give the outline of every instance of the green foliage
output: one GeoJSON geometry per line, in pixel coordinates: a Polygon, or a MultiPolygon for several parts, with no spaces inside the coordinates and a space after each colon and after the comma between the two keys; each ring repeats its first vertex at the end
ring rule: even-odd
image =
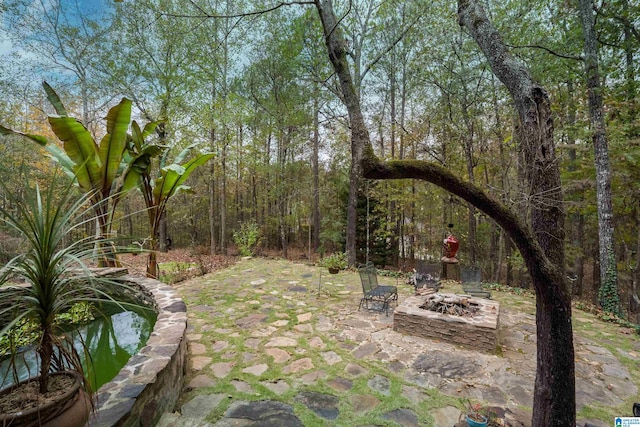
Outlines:
{"type": "Polygon", "coordinates": [[[0,354],[2,355],[14,353],[19,347],[30,345],[35,343],[40,336],[38,332],[37,323],[33,320],[24,318],[15,324],[14,327],[7,331],[4,335],[0,336],[0,354]]]}
{"type": "MultiPolygon", "coordinates": [[[[127,131],[131,116],[132,101],[124,98],[107,113],[105,134],[98,145],[91,134],[80,120],[69,116],[60,98],[51,86],[43,81],[43,86],[49,101],[57,113],[48,117],[50,128],[63,144],[63,150],[55,143],[43,136],[19,132],[0,126],[0,135],[18,135],[29,139],[45,147],[52,158],[58,162],[69,176],[73,178],[83,193],[88,194],[100,229],[101,236],[106,237],[110,235],[114,213],[122,194],[121,184],[119,178],[127,139],[127,131]]],[[[104,265],[113,266],[118,265],[112,253],[110,257],[106,257],[100,262],[104,265]]]]}
{"type": "MultiPolygon", "coordinates": [[[[617,277],[616,270],[612,268],[608,268],[606,274],[605,280],[601,285],[598,292],[598,299],[604,312],[619,318],[623,318],[624,314],[621,308],[620,298],[617,289],[617,277]]],[[[612,251],[609,255],[610,260],[609,265],[615,265],[615,256],[612,251]]]]}
{"type": "Polygon", "coordinates": [[[95,307],[92,303],[86,302],[81,302],[74,304],[68,312],[58,314],[55,321],[61,324],[76,325],[80,325],[85,324],[95,319],[94,315],[95,307]]]}
{"type": "Polygon", "coordinates": [[[215,156],[211,153],[197,153],[191,160],[184,162],[185,159],[197,145],[193,144],[181,151],[171,164],[167,164],[167,158],[169,151],[166,146],[159,145],[146,139],[162,122],[158,121],[145,124],[143,129],[134,121],[132,125],[132,133],[127,149],[127,156],[130,160],[128,169],[125,173],[123,189],[127,191],[138,186],[142,193],[148,213],[149,227],[149,236],[151,243],[151,249],[147,269],[147,276],[155,278],[159,277],[155,252],[158,244],[157,236],[159,232],[161,221],[166,211],[168,202],[173,196],[181,192],[191,192],[191,188],[184,183],[195,170],[215,156]],[[159,164],[160,168],[159,175],[154,179],[152,175],[152,159],[160,157],[159,164]]]}
{"type": "Polygon", "coordinates": [[[518,287],[514,287],[506,285],[495,283],[484,283],[482,285],[488,289],[493,290],[510,293],[514,295],[523,296],[535,297],[535,293],[530,290],[518,287]]]}
{"type": "Polygon", "coordinates": [[[635,333],[640,335],[640,324],[633,323],[626,319],[619,317],[614,314],[610,312],[606,312],[601,308],[597,307],[589,302],[581,301],[576,301],[573,303],[575,308],[595,315],[599,319],[603,321],[616,324],[622,327],[633,329],[635,333]]]}
{"type": "Polygon", "coordinates": [[[383,266],[388,264],[397,248],[394,249],[391,244],[393,234],[391,228],[394,225],[389,223],[388,208],[381,200],[383,196],[385,188],[380,182],[371,181],[360,189],[358,196],[357,209],[356,241],[357,249],[357,258],[358,262],[364,262],[367,257],[368,250],[368,259],[372,261],[375,265],[383,266]]]}
{"type": "Polygon", "coordinates": [[[332,254],[322,258],[317,265],[328,268],[333,269],[333,268],[340,269],[345,269],[348,265],[347,260],[347,256],[345,252],[336,252],[332,254]]]}
{"type": "Polygon", "coordinates": [[[233,231],[233,239],[239,250],[242,256],[251,256],[254,254],[254,250],[259,243],[261,238],[261,232],[259,226],[254,222],[246,222],[241,224],[240,229],[233,231]]]}
{"type": "Polygon", "coordinates": [[[116,300],[112,295],[122,295],[136,291],[115,278],[95,277],[86,264],[101,255],[94,252],[94,239],[90,237],[73,241],[70,234],[75,229],[84,225],[87,212],[93,210],[93,206],[85,207],[92,195],[86,194],[79,198],[75,195],[73,186],[69,185],[59,195],[55,177],[49,188],[44,195],[38,187],[33,191],[27,191],[27,197],[22,199],[5,190],[5,196],[9,197],[13,210],[0,206],[1,221],[7,230],[22,236],[27,242],[27,251],[11,259],[0,271],[0,284],[3,288],[0,318],[9,319],[0,331],[0,337],[9,336],[21,327],[27,326],[28,333],[20,335],[25,339],[34,338],[30,335],[35,332],[40,366],[40,392],[47,392],[49,372],[71,369],[83,374],[80,356],[63,326],[64,318],[80,318],[87,314],[88,308],[77,308],[79,303],[112,303],[123,309],[127,307],[141,308],[137,305],[116,300]],[[22,279],[28,286],[12,287],[10,281],[15,278],[22,279]]]}
{"type": "MultiPolygon", "coordinates": [[[[32,319],[23,319],[4,335],[0,337],[0,355],[9,354],[13,353],[18,347],[26,346],[35,344],[40,336],[37,322],[32,319]]],[[[55,321],[57,325],[74,326],[86,324],[95,319],[94,314],[95,308],[93,304],[86,302],[81,302],[73,305],[68,312],[57,314],[55,321]]]]}

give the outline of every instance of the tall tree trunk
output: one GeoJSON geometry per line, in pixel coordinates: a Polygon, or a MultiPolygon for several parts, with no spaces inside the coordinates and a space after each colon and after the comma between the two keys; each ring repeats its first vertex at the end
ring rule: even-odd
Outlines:
{"type": "Polygon", "coordinates": [[[522,138],[531,159],[529,176],[534,194],[545,194],[546,210],[539,209],[539,205],[534,206],[532,214],[534,232],[512,211],[474,185],[462,180],[440,165],[415,160],[382,162],[375,157],[363,118],[346,57],[345,41],[334,14],[331,0],[314,0],[322,23],[329,58],[339,79],[344,102],[348,112],[352,131],[351,138],[354,159],[361,159],[366,178],[379,179],[415,178],[432,182],[472,204],[493,218],[513,239],[524,257],[536,289],[537,303],[537,365],[533,420],[533,426],[575,426],[575,373],[570,298],[564,278],[563,219],[558,165],[555,156],[550,105],[546,92],[533,82],[526,68],[512,59],[502,43],[495,29],[487,19],[484,10],[471,1],[459,1],[459,20],[467,27],[483,50],[495,74],[509,88],[520,116],[522,138]]]}
{"type": "MultiPolygon", "coordinates": [[[[573,268],[573,295],[582,296],[583,290],[583,281],[585,254],[584,253],[584,215],[579,211],[571,213],[572,231],[572,244],[579,252],[574,261],[573,268]]],[[[568,128],[567,139],[569,161],[568,170],[572,172],[577,170],[577,158],[576,141],[574,133],[572,129],[576,122],[576,116],[577,110],[574,95],[574,85],[573,80],[567,80],[567,90],[569,98],[568,104],[567,121],[568,128]]],[[[581,201],[583,197],[583,191],[578,190],[576,196],[581,201]]]]}
{"type": "Polygon", "coordinates": [[[227,132],[225,132],[221,156],[221,179],[219,203],[220,226],[219,239],[219,246],[220,250],[223,255],[227,255],[226,238],[227,217],[226,204],[227,185],[226,174],[227,170],[226,166],[227,156],[228,137],[227,132]]]}
{"type": "Polygon", "coordinates": [[[629,313],[630,321],[636,323],[640,322],[640,299],[637,293],[640,281],[640,198],[636,209],[636,227],[638,231],[637,237],[635,267],[633,271],[629,305],[628,309],[629,313]]]}
{"type": "Polygon", "coordinates": [[[347,231],[346,235],[348,263],[352,265],[356,265],[356,253],[357,197],[362,171],[361,161],[363,157],[364,148],[362,141],[370,141],[369,136],[360,107],[360,100],[353,83],[346,59],[346,51],[343,40],[332,36],[332,32],[338,29],[331,0],[323,1],[317,0],[316,3],[324,31],[330,59],[338,76],[343,100],[347,109],[351,131],[351,166],[349,178],[349,191],[347,215],[347,231]],[[342,77],[346,75],[350,77],[347,79],[342,77]]]}
{"type": "Polygon", "coordinates": [[[580,248],[579,253],[576,258],[574,265],[574,273],[573,294],[577,296],[581,297],[583,293],[585,255],[584,250],[584,215],[578,214],[576,219],[577,221],[574,232],[574,244],[580,248]]]}
{"type": "MultiPolygon", "coordinates": [[[[208,211],[209,221],[210,253],[212,255],[216,254],[217,239],[216,232],[216,216],[215,211],[216,203],[215,180],[215,159],[210,162],[209,183],[209,207],[208,211]]],[[[212,151],[214,148],[215,132],[212,128],[211,133],[211,141],[212,151]]]]}
{"type": "Polygon", "coordinates": [[[594,149],[594,157],[596,173],[596,188],[598,220],[600,279],[599,300],[605,310],[617,314],[621,314],[617,285],[617,268],[613,242],[614,232],[611,187],[611,174],[603,108],[602,88],[600,84],[597,43],[595,29],[595,16],[593,8],[593,0],[579,0],[580,15],[583,29],[585,70],[588,93],[588,103],[594,149]]]}
{"type": "MultiPolygon", "coordinates": [[[[633,37],[629,23],[627,21],[624,26],[624,39],[625,61],[625,72],[627,99],[629,103],[629,123],[633,123],[637,115],[636,108],[636,88],[637,84],[635,76],[634,54],[636,50],[633,45],[633,37]]],[[[628,0],[622,0],[623,13],[627,20],[629,17],[629,4],[628,0]]],[[[633,125],[630,137],[637,136],[638,127],[633,125]]]]}
{"type": "MultiPolygon", "coordinates": [[[[473,149],[474,127],[473,123],[469,115],[467,98],[466,93],[462,102],[462,113],[466,128],[466,134],[463,139],[464,143],[464,148],[468,178],[471,183],[475,183],[473,149]]],[[[467,204],[468,230],[469,261],[473,265],[477,265],[477,234],[476,211],[475,207],[471,204],[467,204]]]]}
{"type": "Polygon", "coordinates": [[[320,196],[319,173],[319,117],[318,92],[316,91],[314,98],[314,125],[312,162],[313,184],[312,220],[312,246],[314,251],[318,251],[320,244],[320,196]]]}
{"type": "Polygon", "coordinates": [[[167,215],[166,211],[163,211],[160,219],[159,228],[159,234],[158,238],[159,244],[159,251],[164,253],[168,252],[169,246],[169,239],[167,227],[167,215]]]}

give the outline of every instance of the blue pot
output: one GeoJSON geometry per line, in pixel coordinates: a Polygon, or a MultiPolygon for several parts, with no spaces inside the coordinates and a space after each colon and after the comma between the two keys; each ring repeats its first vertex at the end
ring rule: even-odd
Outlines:
{"type": "Polygon", "coordinates": [[[487,427],[488,423],[487,418],[483,416],[482,415],[483,421],[477,421],[470,419],[468,415],[467,414],[466,420],[468,427],[487,427]]]}

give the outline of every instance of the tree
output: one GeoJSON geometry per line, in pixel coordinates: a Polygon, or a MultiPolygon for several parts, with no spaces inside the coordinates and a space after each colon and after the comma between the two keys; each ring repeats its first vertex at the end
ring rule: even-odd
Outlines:
{"type": "Polygon", "coordinates": [[[593,11],[593,0],[579,0],[579,10],[583,29],[585,74],[587,83],[589,112],[592,130],[592,135],[596,173],[596,186],[598,214],[599,257],[600,265],[600,279],[599,302],[605,311],[618,315],[622,315],[619,297],[617,291],[617,267],[613,239],[614,235],[613,212],[611,189],[611,171],[605,121],[604,115],[602,90],[599,72],[597,43],[595,29],[595,15],[593,11]]]}
{"type": "Polygon", "coordinates": [[[332,0],[314,0],[323,27],[328,55],[339,80],[345,106],[348,112],[351,128],[351,146],[354,158],[360,160],[366,177],[374,179],[389,179],[412,178],[429,181],[464,199],[491,217],[509,234],[522,254],[532,278],[536,293],[537,355],[537,366],[533,414],[533,426],[564,426],[575,425],[575,374],[570,296],[564,278],[564,230],[558,165],[555,158],[550,102],[544,89],[534,82],[527,69],[510,55],[482,8],[473,1],[463,0],[458,1],[458,16],[460,24],[467,28],[482,50],[496,75],[508,89],[514,101],[520,120],[519,138],[526,156],[531,195],[539,199],[540,203],[532,206],[532,227],[523,223],[514,212],[476,186],[459,178],[446,169],[434,163],[412,160],[380,161],[374,154],[346,57],[347,53],[345,40],[334,14],[332,0]]]}
{"type": "Polygon", "coordinates": [[[214,156],[212,153],[200,153],[188,162],[181,164],[194,146],[191,146],[184,150],[177,156],[172,164],[167,164],[168,148],[145,140],[158,126],[160,122],[153,122],[146,124],[142,130],[137,122],[133,120],[132,127],[131,141],[127,149],[131,158],[130,165],[125,174],[123,192],[127,192],[138,186],[143,194],[149,222],[149,239],[151,243],[147,266],[147,277],[158,278],[157,252],[159,245],[159,233],[162,220],[166,211],[169,199],[177,193],[191,190],[184,183],[194,171],[214,156]],[[164,151],[159,166],[160,174],[155,180],[152,175],[152,160],[164,151]]]}
{"type": "Polygon", "coordinates": [[[109,21],[107,12],[101,12],[85,5],[81,8],[79,2],[65,2],[61,0],[24,2],[23,0],[9,0],[5,2],[7,7],[7,19],[11,29],[8,33],[15,46],[31,54],[25,56],[25,62],[30,63],[35,67],[38,77],[41,81],[44,73],[49,81],[60,81],[59,87],[72,76],[80,93],[82,123],[92,132],[99,117],[96,113],[104,107],[104,99],[96,95],[103,92],[104,86],[97,81],[95,72],[100,52],[113,55],[112,51],[103,47],[110,31],[109,21]]]}

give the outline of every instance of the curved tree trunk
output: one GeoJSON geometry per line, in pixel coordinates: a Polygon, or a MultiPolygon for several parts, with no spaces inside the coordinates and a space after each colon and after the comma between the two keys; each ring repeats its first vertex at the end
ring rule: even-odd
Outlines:
{"type": "Polygon", "coordinates": [[[537,299],[536,310],[537,338],[537,371],[534,395],[533,426],[561,426],[575,425],[575,372],[570,291],[564,278],[564,215],[562,200],[560,175],[553,138],[553,124],[549,99],[546,91],[535,83],[526,68],[512,58],[482,8],[472,1],[460,0],[458,14],[460,24],[468,29],[489,62],[494,73],[508,89],[513,99],[520,118],[519,134],[526,162],[531,206],[531,224],[537,240],[543,249],[548,260],[553,260],[554,266],[559,275],[554,282],[540,282],[541,277],[533,272],[527,259],[527,264],[532,277],[537,299]]]}
{"type": "Polygon", "coordinates": [[[497,32],[487,18],[484,10],[472,1],[459,0],[459,20],[470,32],[483,51],[496,75],[510,91],[521,120],[520,137],[527,160],[530,195],[534,200],[531,210],[532,229],[521,221],[516,213],[471,183],[464,181],[445,168],[433,163],[415,160],[381,162],[374,154],[355,91],[346,56],[345,41],[334,14],[331,0],[314,0],[323,26],[329,57],[340,82],[343,98],[350,118],[352,157],[362,160],[362,169],[366,177],[372,179],[421,179],[435,184],[465,200],[494,219],[509,235],[522,254],[533,281],[537,298],[537,366],[533,415],[533,426],[575,426],[575,372],[570,297],[564,277],[564,224],[559,173],[553,142],[553,126],[549,100],[545,91],[534,83],[527,69],[512,58],[505,48],[497,32]]]}

